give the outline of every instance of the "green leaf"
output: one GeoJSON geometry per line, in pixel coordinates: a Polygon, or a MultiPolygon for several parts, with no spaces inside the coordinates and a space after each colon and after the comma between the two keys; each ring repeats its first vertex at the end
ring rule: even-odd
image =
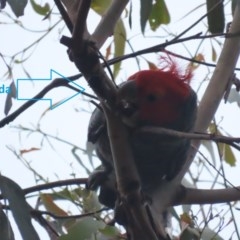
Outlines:
{"type": "Polygon", "coordinates": [[[97,196],[96,192],[87,190],[88,189],[83,189],[81,192],[82,201],[83,207],[84,212],[93,212],[99,210],[101,207],[101,205],[98,200],[98,196],[97,196]]]}
{"type": "Polygon", "coordinates": [[[26,0],[7,0],[7,1],[10,6],[12,10],[16,16],[17,17],[24,15],[24,10],[26,6],[28,1],[26,0]]]}
{"type": "Polygon", "coordinates": [[[3,197],[8,200],[10,208],[12,212],[14,218],[17,224],[23,239],[28,240],[40,240],[40,239],[31,222],[31,212],[30,214],[31,209],[30,205],[26,202],[25,196],[23,190],[15,182],[8,178],[0,175],[0,187],[3,197]]]}
{"type": "Polygon", "coordinates": [[[102,16],[108,8],[110,5],[112,1],[113,0],[92,0],[91,4],[91,8],[97,13],[102,16]]]}
{"type": "MultiPolygon", "coordinates": [[[[68,216],[68,213],[58,206],[54,201],[51,195],[52,194],[40,194],[40,197],[44,206],[45,206],[46,210],[58,216],[68,216]]],[[[75,222],[75,220],[73,219],[63,220],[65,219],[59,219],[59,223],[60,223],[67,229],[71,227],[75,222]]]]}
{"type": "MultiPolygon", "coordinates": [[[[122,20],[120,18],[117,23],[114,30],[114,57],[116,57],[124,55],[125,46],[126,40],[126,31],[122,20]]],[[[117,62],[119,63],[114,64],[114,69],[113,74],[115,78],[119,72],[121,64],[121,62],[117,62]]]]}
{"type": "Polygon", "coordinates": [[[56,204],[53,199],[51,195],[46,193],[47,194],[40,194],[40,197],[42,201],[44,206],[45,206],[46,210],[50,212],[59,216],[68,216],[67,212],[65,211],[56,204]]]}
{"type": "Polygon", "coordinates": [[[225,162],[229,164],[229,165],[233,167],[234,166],[236,166],[236,159],[234,154],[230,146],[226,144],[223,145],[225,145],[224,148],[225,146],[224,151],[224,156],[225,162]]]}
{"type": "Polygon", "coordinates": [[[147,21],[148,21],[150,14],[152,10],[152,2],[154,1],[150,0],[141,0],[140,17],[140,21],[141,29],[142,33],[144,33],[147,21]]]}
{"type": "Polygon", "coordinates": [[[44,16],[48,14],[50,10],[50,7],[48,3],[44,3],[46,4],[44,6],[40,6],[42,5],[36,3],[34,0],[30,0],[32,6],[35,12],[39,14],[39,15],[43,15],[44,16]]]}
{"type": "Polygon", "coordinates": [[[198,230],[194,228],[188,227],[184,229],[181,234],[181,238],[179,239],[184,240],[196,240],[201,239],[200,236],[200,234],[198,230]]]}
{"type": "Polygon", "coordinates": [[[80,219],[74,226],[69,229],[68,234],[64,235],[59,238],[59,240],[79,240],[94,239],[93,236],[97,234],[98,231],[101,227],[101,229],[105,227],[105,225],[104,223],[93,219],[94,218],[89,217],[85,217],[85,218],[80,219]]]}
{"type": "MultiPolygon", "coordinates": [[[[206,240],[212,239],[213,240],[223,240],[223,238],[222,237],[218,235],[218,232],[211,229],[207,226],[205,226],[203,231],[201,235],[201,239],[206,240]]],[[[229,239],[231,239],[230,237],[229,239]]]]}
{"type": "Polygon", "coordinates": [[[12,104],[12,99],[16,99],[17,95],[17,92],[16,87],[14,82],[13,80],[9,86],[10,90],[10,91],[7,95],[4,108],[4,114],[7,115],[8,115],[9,111],[11,110],[12,104]]]}
{"type": "Polygon", "coordinates": [[[120,234],[119,230],[116,228],[116,227],[107,225],[103,228],[98,230],[102,233],[102,234],[108,237],[114,238],[115,237],[119,236],[120,234]]]}
{"type": "Polygon", "coordinates": [[[216,62],[217,58],[217,53],[213,45],[212,46],[212,61],[215,62],[216,62]]]}
{"type": "MultiPolygon", "coordinates": [[[[230,146],[224,143],[218,143],[218,145],[220,153],[223,157],[224,161],[232,167],[236,165],[236,158],[230,146]]],[[[210,124],[208,130],[212,133],[214,133],[220,136],[224,136],[223,135],[219,129],[217,129],[215,124],[210,124]]]]}
{"type": "Polygon", "coordinates": [[[207,16],[208,23],[208,27],[209,31],[213,34],[219,33],[223,33],[225,24],[224,7],[224,5],[223,0],[207,0],[207,12],[209,12],[207,16]]]}
{"type": "Polygon", "coordinates": [[[168,24],[170,21],[170,16],[166,5],[164,0],[156,0],[156,1],[153,5],[151,13],[149,19],[150,26],[153,31],[154,31],[162,24],[168,24]]]}
{"type": "Polygon", "coordinates": [[[131,30],[132,28],[132,1],[130,1],[130,5],[129,14],[129,26],[131,30]]]}

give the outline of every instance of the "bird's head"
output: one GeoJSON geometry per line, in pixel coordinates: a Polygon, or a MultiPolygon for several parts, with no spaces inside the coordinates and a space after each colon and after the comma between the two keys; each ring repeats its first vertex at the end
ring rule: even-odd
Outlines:
{"type": "Polygon", "coordinates": [[[185,74],[181,75],[177,67],[175,62],[171,61],[167,69],[166,68],[153,70],[144,70],[136,73],[129,77],[128,81],[122,84],[118,93],[118,102],[123,111],[123,119],[125,123],[132,126],[149,124],[150,125],[155,125],[164,127],[168,127],[175,124],[178,119],[182,117],[182,109],[193,91],[189,85],[192,75],[191,71],[187,71],[185,74]]]}

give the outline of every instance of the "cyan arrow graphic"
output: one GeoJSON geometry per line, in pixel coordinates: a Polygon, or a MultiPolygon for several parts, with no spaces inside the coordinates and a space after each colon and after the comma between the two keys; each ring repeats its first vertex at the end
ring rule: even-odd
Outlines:
{"type": "Polygon", "coordinates": [[[72,81],[66,77],[62,75],[56,71],[52,69],[50,69],[50,77],[48,78],[40,78],[24,79],[18,78],[17,81],[17,87],[16,85],[17,93],[17,100],[34,100],[32,101],[42,100],[49,101],[50,103],[50,109],[53,109],[61,105],[69,100],[82,93],[85,89],[79,85],[72,81]],[[31,83],[31,81],[49,81],[53,79],[53,74],[57,74],[58,75],[62,78],[74,85],[75,87],[79,88],[79,92],[66,99],[65,99],[57,104],[56,103],[53,107],[52,98],[38,98],[24,97],[20,97],[21,90],[26,97],[27,93],[23,91],[29,90],[24,87],[24,83],[26,86],[26,83],[31,83]]]}

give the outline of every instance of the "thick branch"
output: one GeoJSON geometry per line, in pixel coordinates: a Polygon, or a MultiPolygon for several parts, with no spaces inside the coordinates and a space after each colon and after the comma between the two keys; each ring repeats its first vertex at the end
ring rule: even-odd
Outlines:
{"type": "Polygon", "coordinates": [[[86,29],[86,21],[90,7],[90,5],[91,1],[80,1],[78,8],[76,22],[75,20],[74,25],[72,39],[72,46],[71,46],[74,52],[77,53],[81,51],[82,51],[81,47],[85,47],[84,43],[83,45],[83,40],[87,38],[83,36],[85,35],[84,34],[86,29]]]}
{"type": "Polygon", "coordinates": [[[61,40],[62,43],[69,47],[69,52],[70,58],[75,64],[79,70],[84,76],[87,81],[98,97],[102,101],[107,101],[112,108],[114,105],[116,90],[115,86],[112,82],[108,77],[100,63],[99,58],[98,49],[95,44],[88,39],[84,35],[86,28],[86,22],[90,6],[91,1],[80,1],[78,7],[77,16],[74,25],[72,40],[64,36],[61,40]]]}
{"type": "Polygon", "coordinates": [[[192,204],[213,204],[229,202],[234,201],[239,201],[240,199],[240,187],[223,189],[213,189],[209,190],[203,189],[195,189],[182,187],[180,191],[179,190],[179,195],[183,197],[181,197],[176,199],[176,200],[173,204],[173,205],[192,204]]]}
{"type": "MultiPolygon", "coordinates": [[[[27,188],[23,189],[23,191],[25,195],[35,192],[45,190],[52,189],[56,187],[60,187],[72,185],[86,185],[87,183],[87,178],[78,178],[74,179],[70,179],[57,181],[43,184],[41,184],[27,188]]],[[[0,199],[3,199],[3,197],[4,196],[0,195],[0,199]]]]}
{"type": "Polygon", "coordinates": [[[58,3],[58,8],[63,18],[71,33],[73,33],[74,25],[76,30],[77,29],[81,31],[84,36],[84,39],[89,39],[90,37],[90,35],[87,28],[86,21],[85,22],[86,19],[89,7],[87,7],[87,12],[86,9],[84,6],[90,5],[91,1],[92,0],[70,0],[72,1],[66,0],[54,0],[57,1],[62,1],[66,8],[67,9],[67,13],[65,13],[65,9],[61,9],[64,7],[59,6],[60,4],[59,5],[58,3]],[[77,14],[79,13],[78,9],[80,8],[85,11],[81,11],[81,15],[77,14]],[[80,27],[76,27],[76,25],[80,25],[80,27]],[[71,25],[68,23],[71,22],[71,25]],[[83,22],[84,24],[81,23],[83,22]],[[85,21],[84,19],[85,17],[85,21]]]}
{"type": "Polygon", "coordinates": [[[103,45],[107,38],[113,35],[114,29],[117,22],[126,6],[129,1],[130,0],[113,0],[111,5],[107,11],[103,16],[99,24],[92,35],[92,39],[96,42],[98,48],[100,49],[102,45],[103,45]]]}
{"type": "Polygon", "coordinates": [[[74,31],[73,30],[73,25],[71,19],[70,20],[69,16],[66,11],[62,4],[61,0],[54,0],[55,3],[64,21],[70,32],[74,31]]]}
{"type": "MultiPolygon", "coordinates": [[[[67,10],[68,17],[69,17],[73,26],[75,25],[77,17],[77,10],[79,6],[84,0],[76,0],[78,1],[74,0],[71,1],[67,0],[61,0],[61,1],[64,5],[67,10]]],[[[59,4],[57,4],[57,6],[67,26],[67,24],[65,18],[62,14],[62,11],[60,11],[59,6],[59,4]]],[[[74,28],[71,28],[71,33],[73,29],[74,28]]],[[[56,2],[56,0],[54,1],[56,2]]],[[[58,1],[60,0],[57,0],[58,1]]]]}
{"type": "Polygon", "coordinates": [[[131,234],[133,239],[160,239],[157,237],[160,233],[160,236],[166,236],[164,232],[158,233],[154,232],[153,226],[151,226],[144,202],[141,190],[139,174],[134,163],[134,159],[131,147],[130,148],[129,137],[128,132],[126,128],[123,124],[120,118],[106,108],[104,106],[104,110],[107,121],[108,133],[109,136],[113,160],[117,183],[117,187],[122,201],[123,206],[121,209],[124,213],[127,223],[126,227],[131,234]]]}

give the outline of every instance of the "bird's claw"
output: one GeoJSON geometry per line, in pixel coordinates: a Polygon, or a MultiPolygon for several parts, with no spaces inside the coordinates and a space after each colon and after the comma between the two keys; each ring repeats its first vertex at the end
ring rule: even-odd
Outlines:
{"type": "Polygon", "coordinates": [[[91,190],[95,190],[101,185],[102,185],[103,182],[107,180],[107,174],[105,170],[106,169],[97,169],[99,170],[94,170],[94,172],[90,174],[90,176],[88,178],[87,184],[87,188],[91,190]]]}

